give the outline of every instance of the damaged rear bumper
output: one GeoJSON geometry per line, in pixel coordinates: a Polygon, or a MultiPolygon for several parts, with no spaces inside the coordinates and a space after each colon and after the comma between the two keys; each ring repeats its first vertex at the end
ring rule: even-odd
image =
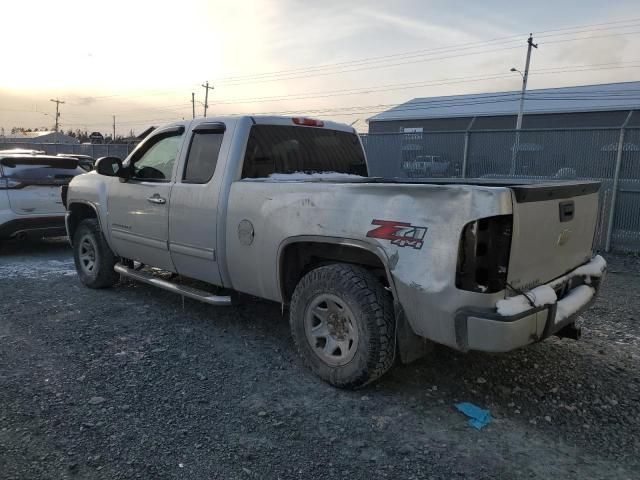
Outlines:
{"type": "Polygon", "coordinates": [[[461,351],[474,350],[492,352],[506,352],[544,339],[559,332],[568,326],[573,324],[580,314],[591,306],[596,298],[606,271],[606,262],[598,255],[588,263],[563,276],[533,290],[498,302],[496,309],[489,310],[483,309],[464,308],[458,311],[455,320],[456,344],[461,351]]]}

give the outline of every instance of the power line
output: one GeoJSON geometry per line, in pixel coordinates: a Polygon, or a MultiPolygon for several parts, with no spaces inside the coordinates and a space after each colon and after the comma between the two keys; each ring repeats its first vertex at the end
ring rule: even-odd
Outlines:
{"type": "MultiPolygon", "coordinates": [[[[499,72],[492,74],[457,77],[452,77],[421,82],[415,82],[365,87],[357,89],[347,89],[313,92],[302,94],[281,95],[275,96],[238,98],[225,101],[216,102],[215,105],[230,105],[235,104],[258,103],[277,101],[322,98],[351,95],[385,92],[431,86],[446,85],[511,77],[513,75],[503,72],[499,72]]],[[[604,68],[589,68],[592,67],[600,67],[640,63],[640,59],[626,62],[612,62],[597,64],[578,65],[562,67],[545,67],[537,69],[536,72],[543,72],[557,70],[561,70],[565,72],[578,71],[600,70],[604,68]],[[569,70],[574,68],[577,70],[569,70]]],[[[636,67],[640,65],[629,65],[629,67],[636,67]]]]}
{"type": "MultiPolygon", "coordinates": [[[[298,94],[267,97],[252,97],[231,99],[227,101],[216,102],[212,105],[228,105],[252,103],[259,103],[306,99],[312,99],[372,93],[380,93],[431,86],[440,86],[491,80],[512,77],[507,73],[495,73],[482,76],[469,76],[444,78],[421,82],[415,82],[364,87],[359,89],[349,89],[314,92],[307,94],[298,94]]],[[[640,59],[624,62],[612,62],[596,64],[586,64],[561,67],[541,67],[530,75],[537,75],[606,70],[634,68],[640,68],[640,59]]],[[[179,104],[163,105],[156,107],[139,108],[132,110],[119,111],[120,113],[146,111],[166,111],[181,116],[182,112],[168,108],[171,107],[186,107],[192,103],[185,102],[179,104]]],[[[29,113],[42,113],[34,110],[0,108],[0,111],[7,111],[29,113]]],[[[76,117],[80,115],[66,114],[68,116],[76,117]]]]}
{"type": "MultiPolygon", "coordinates": [[[[512,102],[518,99],[519,91],[498,93],[489,95],[483,94],[472,99],[462,99],[458,96],[444,97],[436,100],[426,99],[422,101],[408,103],[364,105],[345,107],[328,107],[324,109],[304,109],[280,111],[256,112],[246,112],[230,113],[226,115],[282,115],[305,114],[342,116],[369,113],[376,113],[386,109],[391,109],[395,112],[403,112],[439,108],[512,102]]],[[[594,90],[586,93],[574,92],[529,92],[526,97],[528,101],[556,101],[565,100],[570,101],[622,99],[627,100],[640,100],[640,88],[622,91],[594,90]]],[[[175,120],[175,116],[166,118],[159,118],[132,120],[121,123],[128,125],[141,125],[156,122],[167,122],[175,120]]],[[[629,106],[614,104],[610,106],[623,108],[629,106]]],[[[92,125],[90,124],[74,124],[78,125],[92,125]]]]}
{"type": "MultiPolygon", "coordinates": [[[[520,34],[510,36],[500,37],[484,41],[460,44],[432,49],[424,49],[372,57],[368,57],[361,59],[314,66],[302,67],[277,71],[237,76],[223,77],[216,79],[218,83],[236,80],[252,79],[264,77],[294,73],[300,73],[309,70],[327,69],[349,65],[365,63],[371,62],[376,63],[388,59],[396,57],[416,56],[434,53],[442,53],[443,50],[462,49],[498,42],[504,42],[508,40],[512,42],[517,40],[522,36],[520,34]]],[[[607,25],[617,25],[612,27],[590,30],[583,30],[576,32],[559,33],[555,35],[567,35],[592,31],[605,30],[615,28],[627,28],[633,26],[635,27],[640,20],[640,17],[631,19],[574,26],[540,32],[548,35],[537,35],[543,37],[555,36],[552,32],[560,32],[568,30],[574,30],[583,29],[587,27],[597,27],[607,25]],[[634,25],[619,25],[623,23],[630,23],[634,25]]]]}
{"type": "MultiPolygon", "coordinates": [[[[262,115],[314,114],[349,115],[353,114],[378,112],[382,109],[390,109],[394,112],[420,111],[432,108],[443,108],[473,105],[483,105],[512,102],[519,98],[519,92],[503,92],[464,100],[456,97],[437,100],[429,100],[408,103],[402,109],[403,104],[384,104],[329,108],[323,109],[311,109],[263,112],[245,112],[230,114],[228,115],[245,115],[249,114],[262,115]]],[[[564,97],[554,96],[531,96],[536,92],[527,93],[527,101],[557,101],[610,100],[613,92],[606,92],[600,95],[585,95],[581,97],[571,96],[564,97]]],[[[124,122],[128,124],[144,124],[159,121],[172,121],[176,118],[157,118],[146,120],[124,122]]],[[[640,90],[634,90],[632,95],[617,95],[626,100],[640,100],[640,90]]],[[[615,104],[611,107],[629,107],[624,104],[615,104]]],[[[547,95],[554,92],[537,92],[541,95],[547,95]]]]}
{"type": "MultiPolygon", "coordinates": [[[[463,54],[416,59],[411,61],[380,65],[360,65],[364,62],[371,62],[376,59],[377,63],[383,58],[402,57],[407,60],[409,55],[424,57],[428,54],[442,54],[446,50],[453,51],[473,48],[498,41],[503,41],[515,37],[502,37],[483,42],[446,47],[440,49],[422,50],[365,59],[315,67],[307,67],[299,69],[285,70],[280,72],[302,73],[306,71],[321,68],[325,69],[331,66],[353,64],[356,68],[331,72],[321,72],[305,75],[296,75],[279,78],[267,78],[253,81],[229,82],[224,84],[228,86],[235,86],[256,83],[288,80],[338,74],[372,69],[387,68],[403,65],[441,60],[488,53],[493,53],[499,51],[520,48],[516,45],[487,50],[475,51],[463,54]]],[[[130,96],[123,94],[116,94],[97,96],[79,97],[86,100],[97,100],[115,98],[131,99],[179,92],[175,90],[164,90],[138,95],[130,96]]],[[[608,37],[629,35],[640,33],[640,31],[635,31],[595,36],[547,41],[543,44],[559,43],[608,37]]],[[[638,26],[632,22],[637,22],[640,18],[636,18],[623,21],[598,23],[591,26],[595,26],[625,23],[633,23],[630,25],[621,25],[607,28],[628,28],[638,26]]],[[[248,79],[255,78],[264,75],[274,75],[279,72],[272,72],[268,74],[247,75],[241,78],[248,79]]],[[[562,29],[544,31],[550,32],[583,28],[590,25],[583,25],[578,27],[569,27],[562,29]]],[[[560,33],[555,35],[566,35],[577,33],[587,33],[594,30],[583,30],[579,32],[560,33]]],[[[241,77],[225,77],[229,79],[241,77]]],[[[513,43],[513,39],[507,43],[513,43]]],[[[554,35],[544,35],[549,37],[554,35]]]]}
{"type": "MultiPolygon", "coordinates": [[[[592,90],[587,93],[583,92],[542,92],[532,91],[527,93],[527,99],[538,99],[538,96],[543,95],[545,100],[564,100],[610,99],[618,99],[637,100],[633,95],[640,93],[640,89],[633,89],[625,92],[613,92],[606,90],[592,90]]],[[[363,105],[346,107],[328,107],[324,109],[305,109],[281,111],[259,112],[241,112],[229,114],[234,115],[261,114],[265,115],[272,114],[314,114],[321,113],[335,115],[347,115],[363,113],[376,113],[382,110],[400,106],[404,103],[392,104],[363,105]]],[[[502,101],[512,101],[516,96],[518,92],[504,92],[494,94],[490,96],[484,95],[481,100],[471,103],[467,101],[460,102],[459,96],[444,97],[437,100],[427,99],[420,102],[414,102],[402,109],[395,109],[395,111],[403,111],[421,109],[421,105],[438,106],[457,106],[467,104],[492,103],[487,101],[488,97],[502,101]]],[[[609,70],[615,68],[640,68],[640,65],[617,67],[595,68],[588,69],[581,66],[576,70],[557,68],[547,72],[535,72],[536,75],[567,73],[576,71],[601,70],[609,70]]],[[[166,122],[175,120],[176,116],[159,118],[132,120],[121,123],[129,125],[141,125],[159,121],[166,122]]],[[[88,125],[85,123],[69,125],[88,125]]]]}
{"type": "MultiPolygon", "coordinates": [[[[348,65],[362,67],[367,67],[366,63],[379,63],[385,60],[396,60],[452,52],[474,48],[495,43],[512,44],[519,36],[510,36],[500,37],[479,42],[461,44],[431,49],[426,49],[366,58],[329,64],[263,73],[231,77],[221,77],[219,80],[229,86],[257,83],[264,81],[273,81],[306,78],[315,76],[336,74],[369,69],[385,68],[426,61],[440,60],[459,57],[464,55],[445,56],[436,58],[429,58],[387,65],[369,65],[370,68],[359,68],[336,72],[318,72],[317,74],[301,76],[299,74],[316,70],[324,70],[348,65]],[[257,79],[261,77],[278,75],[281,77],[285,74],[289,74],[287,78],[257,79]],[[255,81],[232,82],[232,80],[249,80],[256,79],[255,81]]],[[[580,25],[549,30],[541,31],[538,36],[544,38],[615,29],[631,28],[639,25],[640,17],[636,17],[631,19],[580,25]],[[589,27],[602,27],[609,26],[604,28],[593,28],[584,30],[589,27]]],[[[130,99],[174,93],[180,93],[182,90],[162,90],[138,95],[114,94],[78,97],[82,100],[103,100],[117,98],[130,99]]],[[[640,33],[639,31],[635,31],[589,37],[584,37],[543,42],[544,44],[553,43],[559,43],[616,36],[621,36],[640,33]]],[[[509,47],[470,53],[466,55],[476,55],[519,47],[510,45],[509,47]]],[[[74,105],[74,101],[69,104],[74,105]]]]}
{"type": "MultiPolygon", "coordinates": [[[[375,62],[380,63],[380,58],[404,59],[419,55],[423,57],[429,54],[442,54],[445,50],[449,51],[464,50],[476,47],[482,43],[471,46],[464,44],[457,46],[443,47],[439,49],[426,50],[384,56],[348,62],[340,62],[339,65],[346,65],[350,64],[359,67],[335,72],[320,72],[320,75],[327,75],[379,68],[388,68],[399,65],[403,65],[428,61],[434,61],[480,54],[516,48],[519,46],[509,46],[488,50],[484,50],[456,55],[442,56],[431,58],[422,58],[414,61],[377,65],[362,65],[366,62],[375,62]]],[[[591,26],[614,25],[616,27],[611,27],[577,31],[569,31],[590,26],[586,25],[553,30],[548,30],[542,33],[566,31],[563,33],[541,35],[547,38],[615,29],[636,28],[638,18],[612,22],[605,22],[598,24],[591,24],[591,26]]],[[[605,34],[596,36],[549,40],[544,44],[552,44],[584,40],[590,40],[598,38],[622,36],[638,34],[640,31],[625,32],[605,34]]],[[[506,78],[506,75],[495,74],[495,76],[475,77],[468,78],[462,77],[450,81],[449,84],[467,81],[478,81],[502,78],[506,78]]],[[[314,97],[307,94],[300,94],[297,98],[290,95],[278,97],[275,101],[281,101],[308,98],[321,98],[325,96],[337,96],[332,93],[314,97]]],[[[81,97],[84,98],[111,98],[115,97],[130,98],[135,98],[166,93],[167,91],[129,97],[121,94],[107,95],[96,97],[81,97]]],[[[353,89],[342,94],[349,95],[367,93],[365,90],[376,92],[391,91],[393,89],[384,90],[378,87],[371,89],[353,89]]],[[[415,82],[415,85],[405,84],[394,89],[415,88],[437,85],[434,81],[423,83],[415,82]]],[[[285,78],[266,79],[260,81],[267,81],[288,80],[313,76],[318,76],[318,73],[313,75],[296,75],[285,78]]],[[[572,71],[605,70],[620,68],[638,68],[634,65],[626,66],[588,69],[582,68],[572,71]]],[[[539,74],[553,74],[570,71],[558,67],[539,74]]],[[[499,42],[510,44],[512,40],[505,42],[505,40],[513,37],[503,37],[498,39],[488,40],[484,44],[499,42]]],[[[294,69],[288,71],[296,73],[302,72],[306,69],[294,69]]],[[[310,67],[311,69],[328,68],[326,66],[310,67]]],[[[162,111],[162,108],[150,108],[146,109],[162,111]]],[[[271,73],[262,75],[274,75],[275,71],[271,73]]],[[[264,101],[273,101],[267,97],[264,101]]],[[[218,102],[222,104],[233,102],[218,102]]],[[[178,104],[175,106],[182,106],[186,104],[178,104]]],[[[245,76],[244,78],[251,78],[251,76],[245,76]]],[[[256,82],[244,82],[248,83],[258,83],[256,82]]],[[[232,79],[235,77],[226,77],[232,79]]],[[[442,82],[443,85],[448,83],[442,82]]]]}
{"type": "MultiPolygon", "coordinates": [[[[305,74],[285,76],[242,81],[238,81],[231,83],[223,83],[227,86],[237,86],[257,83],[261,83],[290,80],[294,80],[306,78],[334,75],[370,70],[382,69],[419,63],[425,63],[442,60],[465,57],[516,49],[520,48],[520,44],[511,46],[504,46],[497,48],[474,51],[453,55],[449,55],[434,57],[420,58],[412,60],[378,65],[365,65],[339,70],[314,72],[305,74]]],[[[640,30],[639,31],[584,37],[542,42],[544,45],[602,38],[639,34],[640,30]]]]}

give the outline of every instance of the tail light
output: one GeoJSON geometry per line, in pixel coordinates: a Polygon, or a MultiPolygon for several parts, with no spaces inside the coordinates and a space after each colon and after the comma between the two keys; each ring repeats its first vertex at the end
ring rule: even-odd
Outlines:
{"type": "Polygon", "coordinates": [[[469,223],[464,227],[460,241],[456,277],[456,287],[463,290],[485,293],[494,293],[503,290],[506,286],[512,234],[512,215],[502,215],[477,220],[469,223]]]}
{"type": "Polygon", "coordinates": [[[301,117],[293,117],[292,122],[297,125],[306,126],[320,127],[324,127],[324,121],[309,118],[301,117]]]}
{"type": "Polygon", "coordinates": [[[9,178],[0,178],[0,190],[13,189],[21,188],[23,185],[22,183],[13,179],[9,178]]]}

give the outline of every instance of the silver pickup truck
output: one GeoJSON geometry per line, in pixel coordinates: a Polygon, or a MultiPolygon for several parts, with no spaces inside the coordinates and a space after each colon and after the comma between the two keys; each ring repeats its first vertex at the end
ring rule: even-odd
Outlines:
{"type": "Polygon", "coordinates": [[[599,184],[594,182],[522,183],[501,180],[385,179],[370,177],[359,137],[350,126],[305,118],[245,117],[196,118],[157,129],[123,161],[110,156],[98,160],[95,171],[75,177],[62,194],[67,209],[66,224],[81,282],[92,289],[115,285],[121,275],[215,305],[230,306],[240,292],[288,305],[292,337],[304,361],[318,376],[336,386],[354,388],[378,379],[398,358],[405,363],[420,357],[434,341],[462,351],[504,352],[556,335],[577,338],[576,317],[594,300],[607,265],[602,258],[593,254],[593,239],[597,221],[599,184]]]}

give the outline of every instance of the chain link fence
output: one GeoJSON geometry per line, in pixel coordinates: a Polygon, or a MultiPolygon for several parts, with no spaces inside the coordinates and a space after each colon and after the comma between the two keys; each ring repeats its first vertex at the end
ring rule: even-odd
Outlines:
{"type": "Polygon", "coordinates": [[[600,250],[609,248],[621,251],[640,252],[640,128],[624,128],[558,129],[467,131],[377,134],[363,134],[362,136],[372,176],[409,178],[420,177],[439,177],[550,180],[595,180],[601,182],[599,222],[595,244],[600,250]]]}

